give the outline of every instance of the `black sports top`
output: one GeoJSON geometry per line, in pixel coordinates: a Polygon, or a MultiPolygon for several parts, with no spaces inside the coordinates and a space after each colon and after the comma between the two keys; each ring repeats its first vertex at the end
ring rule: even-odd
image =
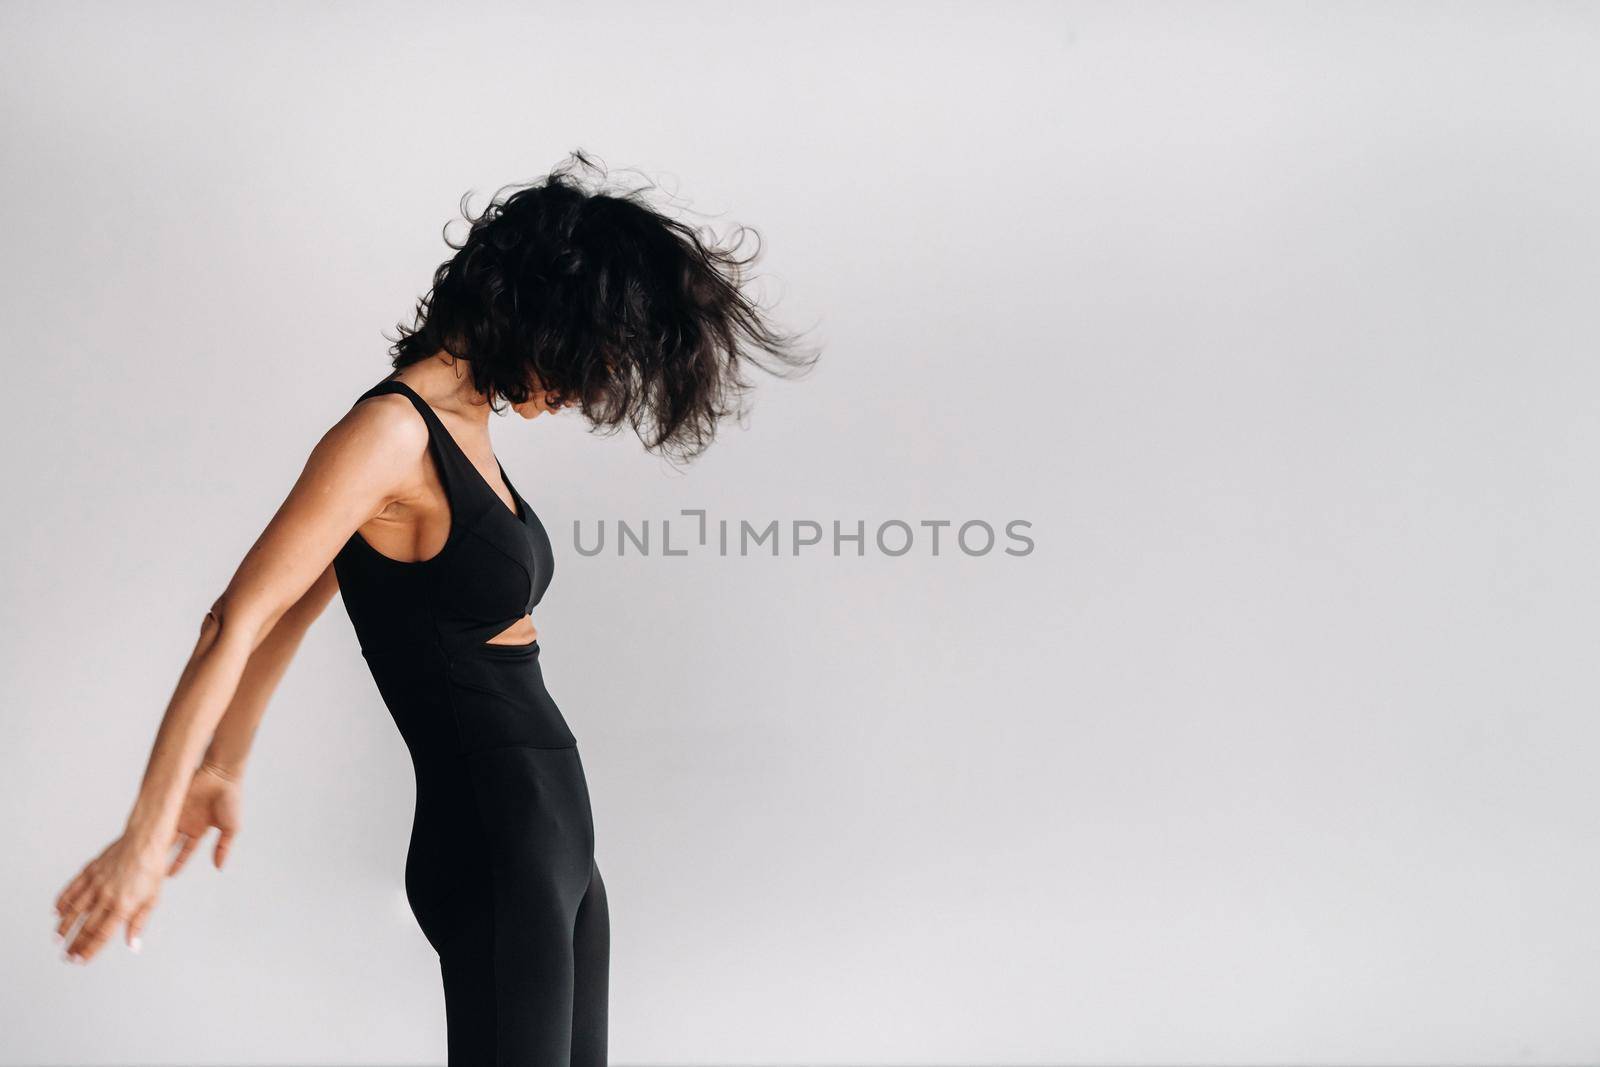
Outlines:
{"type": "Polygon", "coordinates": [[[531,611],[539,603],[553,576],[552,546],[543,525],[496,461],[500,474],[521,512],[513,513],[466,456],[430,405],[406,384],[390,378],[369,389],[356,402],[388,392],[406,395],[427,424],[432,453],[450,505],[451,527],[443,549],[424,561],[400,561],[379,553],[357,530],[333,560],[342,596],[364,656],[402,652],[447,665],[458,656],[530,647],[485,644],[531,611]]]}

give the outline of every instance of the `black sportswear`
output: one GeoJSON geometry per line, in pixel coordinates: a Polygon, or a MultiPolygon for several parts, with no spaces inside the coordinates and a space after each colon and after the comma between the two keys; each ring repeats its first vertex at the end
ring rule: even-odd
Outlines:
{"type": "Polygon", "coordinates": [[[513,513],[478,471],[427,403],[408,386],[390,377],[357,398],[397,392],[407,397],[429,427],[430,451],[449,500],[452,527],[443,549],[425,561],[402,562],[380,554],[357,531],[333,560],[341,596],[374,680],[410,752],[416,777],[416,808],[405,868],[406,895],[422,931],[439,955],[445,1000],[450,1067],[592,1067],[606,1062],[609,919],[604,886],[594,860],[594,833],[588,792],[574,737],[542,681],[538,645],[487,644],[540,603],[554,567],[550,541],[537,516],[496,464],[520,513],[513,513]]]}

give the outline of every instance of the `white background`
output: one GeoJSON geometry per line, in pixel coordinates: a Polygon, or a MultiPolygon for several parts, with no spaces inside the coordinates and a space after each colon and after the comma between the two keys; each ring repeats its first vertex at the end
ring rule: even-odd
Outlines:
{"type": "Polygon", "coordinates": [[[763,385],[752,415],[683,474],[568,417],[493,424],[499,457],[554,534],[558,571],[538,615],[547,681],[583,746],[613,917],[611,1058],[619,1064],[1555,1063],[1600,1059],[1600,782],[1595,773],[1600,496],[1596,488],[1600,14],[1581,4],[77,4],[0,5],[4,366],[0,799],[0,1056],[5,1064],[426,1064],[445,1060],[440,976],[400,889],[413,797],[411,769],[337,601],[313,630],[261,729],[235,861],[220,875],[202,857],[166,888],[138,958],[115,944],[87,969],[62,964],[50,935],[53,896],[123,825],[158,719],[202,619],[322,432],[387,371],[384,338],[425,290],[461,195],[539,176],[575,146],[654,177],[694,209],[761,230],[765,298],[826,348],[809,380],[763,385]],[[572,524],[670,518],[687,506],[729,519],[1031,521],[1032,555],[851,555],[580,557],[572,524]]]}

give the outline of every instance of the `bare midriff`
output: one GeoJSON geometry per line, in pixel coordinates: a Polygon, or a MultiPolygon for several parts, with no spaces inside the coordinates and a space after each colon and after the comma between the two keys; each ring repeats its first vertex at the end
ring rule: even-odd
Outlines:
{"type": "Polygon", "coordinates": [[[524,616],[505,630],[490,639],[485,643],[499,645],[523,645],[530,644],[537,639],[538,633],[530,616],[524,616]]]}

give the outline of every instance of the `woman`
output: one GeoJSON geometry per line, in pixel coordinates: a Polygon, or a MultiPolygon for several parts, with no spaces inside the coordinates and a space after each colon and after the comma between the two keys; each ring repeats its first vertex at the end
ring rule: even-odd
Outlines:
{"type": "Polygon", "coordinates": [[[601,432],[631,426],[650,451],[688,460],[710,444],[719,420],[741,411],[748,365],[780,373],[810,363],[742,290],[744,259],[649,207],[640,191],[588,190],[573,170],[599,170],[580,150],[544,179],[486,207],[447,263],[391,351],[395,373],[365,392],[315,447],[293,489],[209,611],[164,717],[126,830],[72,880],[55,903],[67,959],[88,962],[120,929],[135,952],[164,875],[176,874],[211,826],[219,828],[213,862],[221,868],[237,829],[241,776],[257,722],[306,629],[339,589],[373,677],[413,757],[418,802],[405,871],[406,894],[421,929],[439,955],[445,994],[450,1065],[605,1063],[609,912],[594,847],[588,794],[575,740],[542,682],[533,611],[551,580],[552,550],[543,526],[494,457],[487,432],[488,412],[507,404],[526,419],[574,406],[601,432]]]}

